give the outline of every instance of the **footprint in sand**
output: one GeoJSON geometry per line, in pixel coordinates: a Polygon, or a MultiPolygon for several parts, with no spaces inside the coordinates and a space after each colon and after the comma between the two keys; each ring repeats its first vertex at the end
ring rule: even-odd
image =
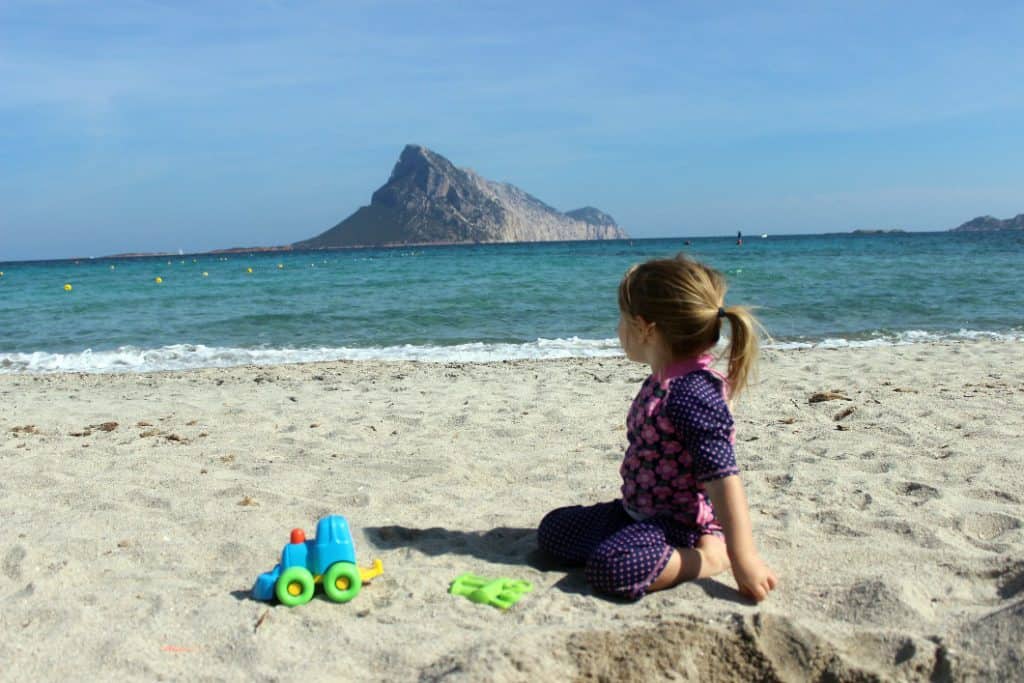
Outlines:
{"type": "Polygon", "coordinates": [[[793,475],[789,473],[785,473],[781,474],[775,474],[766,476],[766,480],[774,489],[787,489],[792,483],[794,479],[793,475]]]}
{"type": "Polygon", "coordinates": [[[1017,597],[1024,589],[1024,560],[1018,560],[1007,567],[998,577],[998,594],[1002,599],[1007,600],[1017,597]]]}
{"type": "MultiPolygon", "coordinates": [[[[899,520],[886,519],[872,523],[873,527],[896,534],[903,539],[914,543],[923,548],[931,549],[948,547],[933,531],[931,527],[920,524],[899,520]]],[[[935,520],[934,525],[944,525],[942,520],[935,520]]]]}
{"type": "Polygon", "coordinates": [[[962,577],[972,581],[976,579],[986,584],[990,582],[994,583],[994,590],[1000,600],[1011,600],[1018,596],[1024,589],[1024,560],[1007,557],[993,558],[980,566],[976,563],[968,562],[959,562],[951,563],[950,567],[957,577],[962,577]]]}
{"type": "Polygon", "coordinates": [[[903,482],[896,485],[895,489],[898,494],[909,497],[913,500],[915,505],[920,505],[930,500],[940,497],[939,490],[931,486],[918,482],[903,482]]]}
{"type": "Polygon", "coordinates": [[[841,536],[849,538],[857,538],[866,536],[866,533],[858,530],[844,523],[847,519],[845,514],[839,511],[831,510],[825,510],[812,515],[812,517],[822,530],[829,536],[841,536]]]}
{"type": "Polygon", "coordinates": [[[20,545],[14,545],[4,556],[2,562],[0,562],[0,570],[5,576],[13,581],[17,581],[21,579],[22,575],[22,565],[27,553],[24,547],[20,545]]]}
{"type": "Polygon", "coordinates": [[[1020,528],[1021,524],[1019,519],[999,513],[968,513],[959,524],[960,530],[970,537],[983,541],[989,541],[997,538],[1010,530],[1020,528]]]}
{"type": "Polygon", "coordinates": [[[911,603],[920,602],[906,594],[899,585],[892,585],[879,579],[864,579],[853,584],[834,601],[834,607],[830,609],[832,618],[842,621],[861,623],[883,624],[910,623],[917,624],[923,621],[923,613],[911,603]]]}
{"type": "Polygon", "coordinates": [[[861,458],[862,458],[861,462],[855,462],[853,466],[860,471],[869,474],[884,474],[888,472],[892,469],[892,465],[888,462],[876,460],[864,459],[866,457],[862,455],[861,458]]]}
{"type": "Polygon", "coordinates": [[[999,489],[973,489],[966,492],[966,495],[977,500],[1006,502],[1021,505],[1022,499],[1018,496],[1013,494],[999,489]]]}
{"type": "Polygon", "coordinates": [[[856,490],[847,498],[847,502],[857,509],[862,511],[870,507],[873,502],[873,497],[867,492],[860,490],[856,490]]]}

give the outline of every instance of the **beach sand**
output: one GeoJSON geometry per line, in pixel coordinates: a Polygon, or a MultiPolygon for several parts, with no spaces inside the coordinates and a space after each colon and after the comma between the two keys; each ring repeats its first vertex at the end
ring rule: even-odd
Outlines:
{"type": "Polygon", "coordinates": [[[782,579],[778,590],[758,606],[738,597],[730,575],[688,584],[629,603],[594,596],[578,572],[552,564],[536,551],[535,525],[553,507],[616,498],[626,411],[646,368],[618,359],[433,364],[352,362],[130,375],[0,375],[0,680],[518,680],[1024,680],[1024,344],[971,342],[873,348],[767,352],[758,382],[736,405],[738,455],[760,551],[782,579]],[[295,609],[255,601],[248,595],[256,575],[274,566],[293,526],[312,534],[317,519],[332,512],[348,517],[362,566],[382,558],[385,571],[347,605],[321,599],[295,609]],[[532,580],[535,590],[506,612],[447,594],[449,582],[463,572],[532,580]],[[812,395],[828,390],[845,397],[811,403],[812,395]]]}

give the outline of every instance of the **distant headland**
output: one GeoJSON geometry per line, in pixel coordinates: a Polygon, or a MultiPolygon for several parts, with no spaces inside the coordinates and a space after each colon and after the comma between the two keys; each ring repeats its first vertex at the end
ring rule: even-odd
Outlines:
{"type": "MultiPolygon", "coordinates": [[[[1024,230],[1024,214],[1019,214],[1012,218],[1001,220],[989,215],[977,217],[958,226],[947,230],[949,232],[983,232],[1006,231],[1019,231],[1024,230]]],[[[911,231],[901,229],[856,229],[851,231],[851,234],[860,235],[903,234],[911,231]]]]}
{"type": "Polygon", "coordinates": [[[515,186],[486,179],[469,169],[459,169],[440,154],[419,145],[407,145],[403,150],[386,183],[372,194],[370,203],[320,235],[290,245],[297,249],[426,244],[491,243],[623,239],[629,237],[609,215],[591,206],[562,213],[515,186]]]}
{"type": "MultiPolygon", "coordinates": [[[[592,206],[561,212],[515,186],[486,179],[469,169],[459,169],[441,155],[420,145],[406,145],[387,182],[373,193],[370,203],[329,229],[314,237],[288,245],[220,249],[202,253],[222,254],[365,247],[624,239],[630,238],[610,215],[592,206]]],[[[182,255],[172,252],[114,254],[103,258],[173,257],[182,255]]]]}
{"type": "Polygon", "coordinates": [[[1024,230],[1024,214],[1018,214],[1015,217],[1001,220],[988,215],[975,218],[951,230],[955,232],[980,232],[1003,231],[1019,231],[1024,230]]]}

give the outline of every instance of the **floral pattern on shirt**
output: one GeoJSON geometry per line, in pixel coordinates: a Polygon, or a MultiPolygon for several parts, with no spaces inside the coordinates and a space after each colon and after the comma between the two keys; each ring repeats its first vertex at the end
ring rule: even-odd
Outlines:
{"type": "Polygon", "coordinates": [[[723,396],[722,381],[705,368],[661,381],[653,375],[643,383],[627,415],[627,435],[629,443],[620,470],[623,479],[622,494],[625,507],[643,517],[666,516],[685,524],[717,531],[719,527],[705,489],[706,482],[738,473],[732,446],[734,438],[733,421],[723,396]]]}

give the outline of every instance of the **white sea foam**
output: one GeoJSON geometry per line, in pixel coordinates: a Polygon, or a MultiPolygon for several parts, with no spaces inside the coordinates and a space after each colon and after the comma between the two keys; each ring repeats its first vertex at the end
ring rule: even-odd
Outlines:
{"type": "Polygon", "coordinates": [[[893,334],[880,334],[872,338],[851,340],[843,338],[828,338],[816,340],[773,341],[765,345],[765,348],[781,350],[820,348],[860,348],[902,345],[948,341],[963,341],[986,340],[1006,342],[1024,341],[1024,331],[1013,331],[1003,333],[962,329],[956,332],[931,332],[919,330],[911,330],[893,334]]]}
{"type": "MultiPolygon", "coordinates": [[[[471,343],[451,346],[415,345],[358,348],[334,347],[287,349],[243,349],[181,344],[152,349],[124,347],[108,351],[85,350],[78,353],[0,353],[0,374],[36,374],[70,372],[93,373],[133,373],[251,365],[270,365],[345,360],[357,361],[490,362],[506,360],[549,359],[622,356],[617,339],[572,339],[539,339],[534,342],[518,344],[502,343],[471,343]]],[[[943,341],[964,341],[982,339],[1007,342],[1024,341],[1024,331],[1007,333],[962,330],[944,334],[921,331],[911,331],[861,340],[831,339],[800,341],[776,341],[766,344],[766,348],[781,350],[816,348],[852,348],[886,346],[943,341]]]]}
{"type": "Polygon", "coordinates": [[[580,357],[604,357],[622,355],[617,339],[590,340],[573,337],[568,339],[540,339],[531,343],[518,344],[496,343],[472,343],[450,346],[412,345],[360,348],[336,347],[289,349],[254,349],[211,347],[200,345],[175,345],[154,349],[123,347],[109,351],[86,350],[79,353],[0,353],[0,374],[30,373],[81,372],[88,373],[145,372],[212,367],[228,367],[246,365],[269,365],[344,360],[418,361],[429,362],[482,362],[527,359],[550,359],[580,357]]]}

